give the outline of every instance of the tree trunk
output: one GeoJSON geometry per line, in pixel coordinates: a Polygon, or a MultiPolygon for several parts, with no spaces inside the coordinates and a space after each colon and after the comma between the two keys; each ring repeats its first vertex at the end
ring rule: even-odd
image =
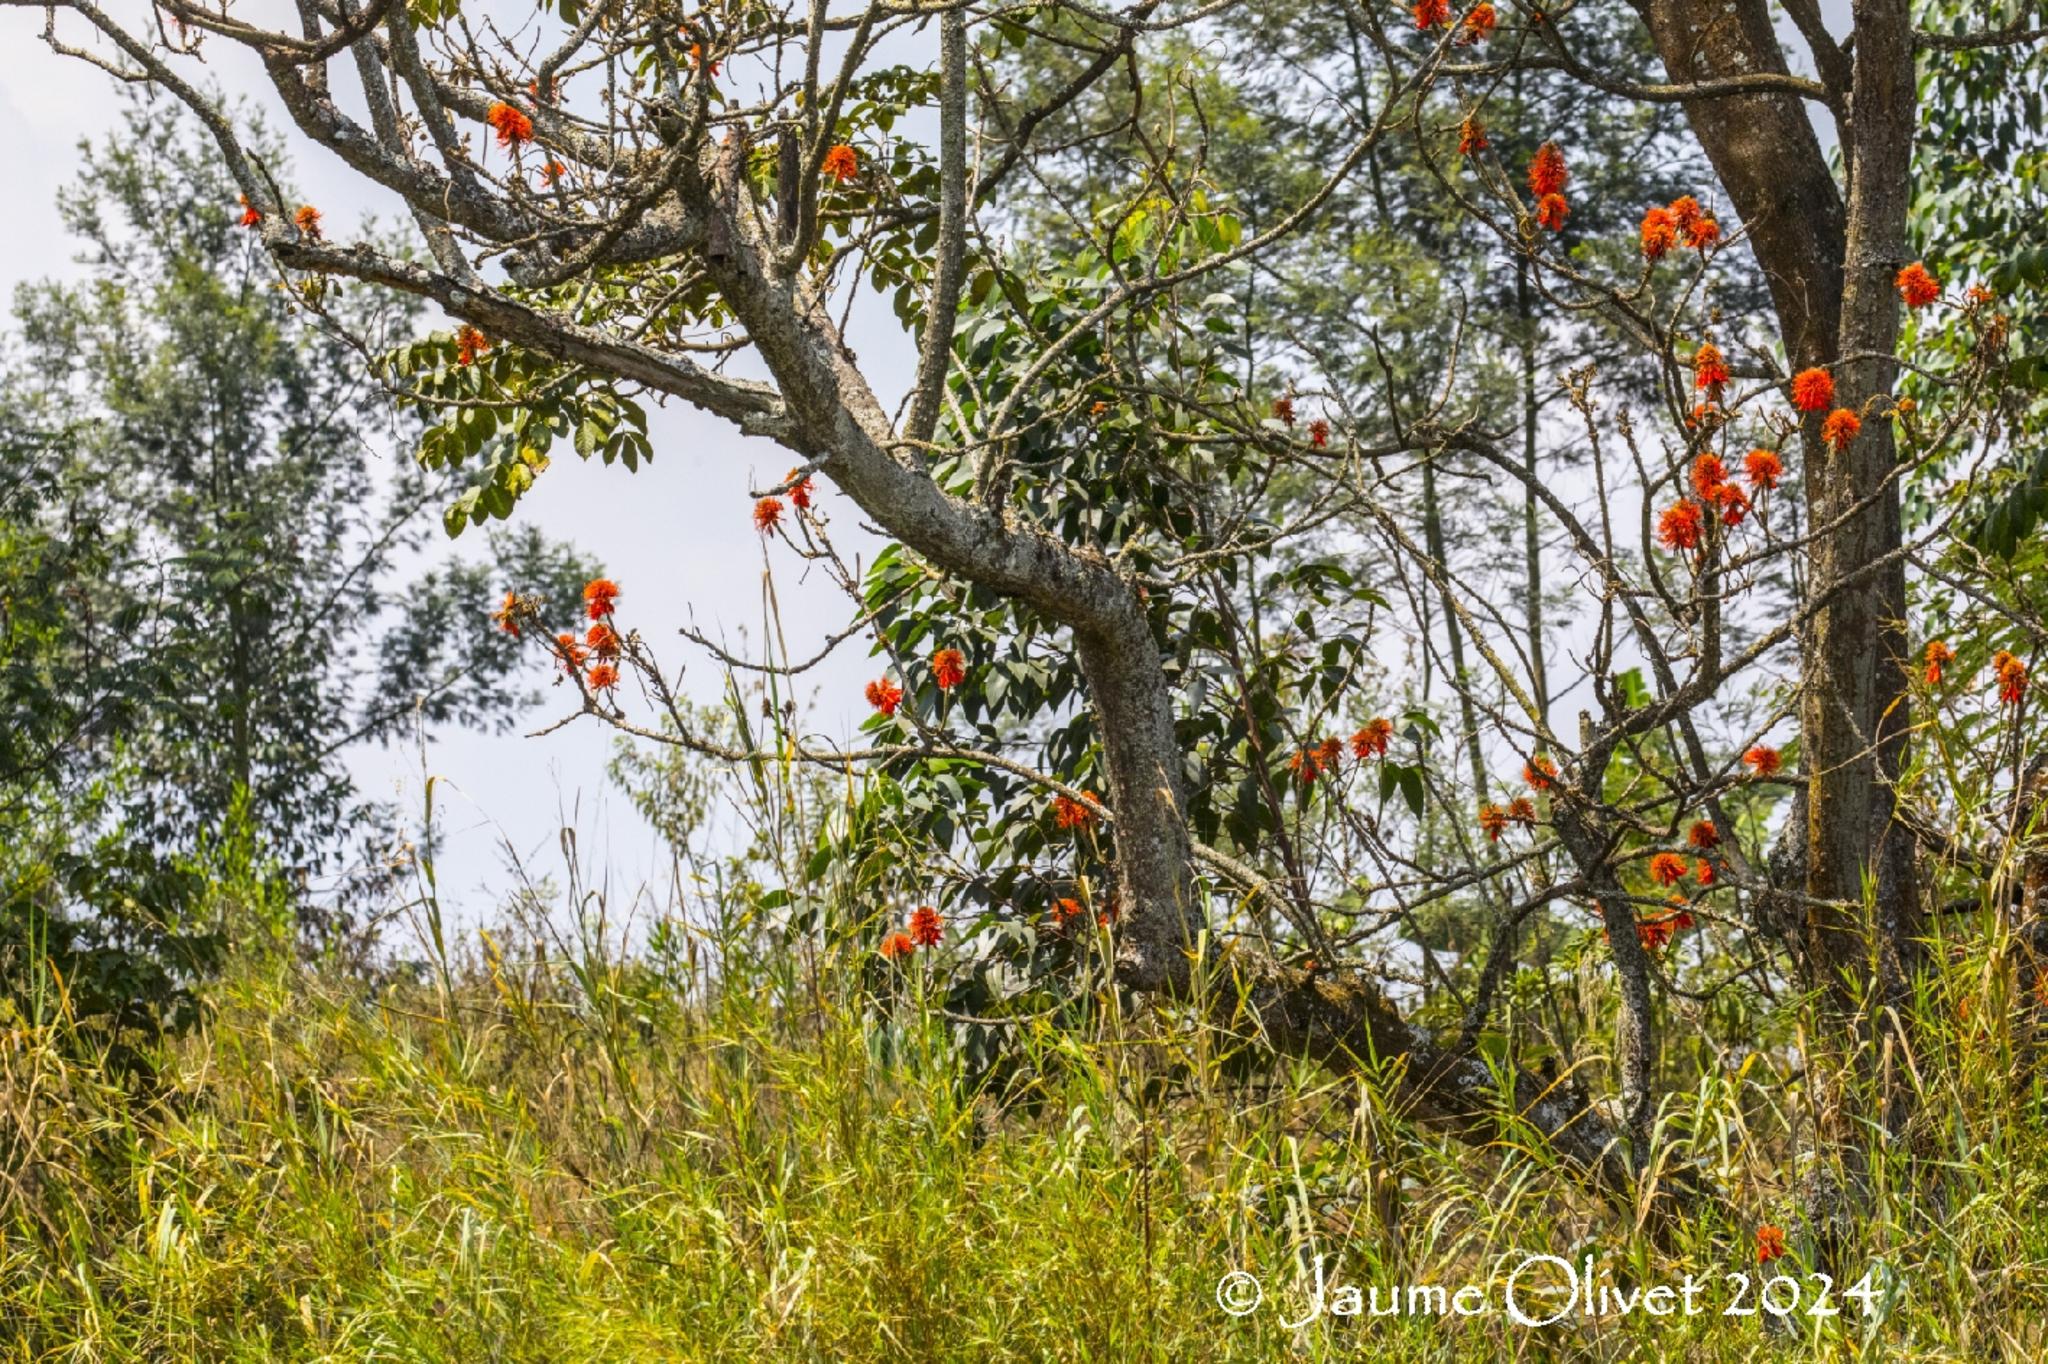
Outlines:
{"type": "Polygon", "coordinates": [[[1906,998],[1917,924],[1910,835],[1893,821],[1894,784],[1901,769],[1910,718],[1904,560],[1841,584],[1900,548],[1902,533],[1890,409],[1901,308],[1893,278],[1905,261],[1916,97],[1912,30],[1906,0],[1858,0],[1846,263],[1837,355],[1838,400],[1864,420],[1864,431],[1838,455],[1809,438],[1806,482],[1813,527],[1840,526],[1816,535],[1809,557],[1809,591],[1834,594],[1814,620],[1806,652],[1805,765],[1810,781],[1808,894],[1812,897],[1855,905],[1856,911],[1810,909],[1808,949],[1837,1012],[1895,1010],[1906,998]],[[1872,905],[1867,948],[1861,906],[1872,905]]]}
{"type": "MultiPolygon", "coordinates": [[[[1808,592],[1821,605],[1802,641],[1801,761],[1809,783],[1805,890],[1810,903],[1803,935],[1808,983],[1821,990],[1841,1041],[1851,1044],[1863,1006],[1899,1000],[1912,953],[1914,891],[1909,840],[1892,822],[1892,792],[1907,729],[1904,568],[1898,561],[1867,571],[1902,540],[1887,397],[1895,377],[1899,306],[1892,280],[1904,254],[1914,116],[1912,32],[1904,0],[1859,0],[1847,148],[1852,177],[1846,205],[1799,98],[1773,93],[1688,101],[1690,123],[1740,216],[1767,283],[1792,367],[1835,366],[1839,402],[1859,412],[1864,433],[1838,456],[1818,441],[1821,413],[1806,418],[1803,463],[1810,529],[1808,592]]],[[[1767,7],[1759,0],[1638,0],[1638,7],[1673,81],[1787,71],[1767,7]]]]}
{"type": "Polygon", "coordinates": [[[1191,840],[1186,825],[1181,751],[1175,735],[1172,699],[1161,664],[1161,649],[1135,599],[1128,610],[1116,613],[1108,627],[1076,629],[1076,652],[1097,720],[1114,813],[1119,902],[1127,909],[1118,944],[1118,977],[1139,991],[1181,994],[1186,988],[1204,920],[1191,883],[1191,840]]]}
{"type": "Polygon", "coordinates": [[[1443,608],[1453,687],[1460,707],[1460,738],[1472,775],[1475,803],[1487,800],[1488,784],[1476,710],[1466,664],[1463,635],[1452,600],[1446,545],[1436,483],[1435,464],[1436,455],[1422,462],[1422,488],[1425,546],[1439,577],[1438,596],[1443,608]]]}
{"type": "MultiPolygon", "coordinates": [[[[1690,122],[1740,215],[1770,290],[1791,367],[1832,366],[1839,404],[1857,413],[1863,432],[1837,454],[1818,439],[1823,413],[1805,417],[1802,446],[1809,533],[1807,593],[1818,608],[1801,640],[1801,766],[1807,781],[1799,966],[1821,1003],[1810,1063],[1816,1084],[1814,1145],[1829,1158],[1811,1164],[1802,1196],[1825,1263],[1843,1264],[1852,1202],[1864,1180],[1869,1142],[1852,1084],[1862,1075],[1885,1130],[1897,1132],[1910,1114],[1910,1093],[1889,1035],[1906,1015],[1918,920],[1911,837],[1892,817],[1909,724],[1904,564],[1892,558],[1903,538],[1889,413],[1900,309],[1893,278],[1904,261],[1915,123],[1914,37],[1906,0],[1854,0],[1855,46],[1845,91],[1843,53],[1827,47],[1816,54],[1842,108],[1847,198],[1837,188],[1800,101],[1789,95],[1750,95],[1687,102],[1690,122]]],[[[1673,81],[1787,69],[1764,0],[1635,0],[1673,81]]]]}
{"type": "Polygon", "coordinates": [[[1539,504],[1537,490],[1539,398],[1537,393],[1538,339],[1535,327],[1535,310],[1527,257],[1517,257],[1516,289],[1524,467],[1523,494],[1523,523],[1525,582],[1524,606],[1532,689],[1543,727],[1549,726],[1550,710],[1545,653],[1539,504]]]}

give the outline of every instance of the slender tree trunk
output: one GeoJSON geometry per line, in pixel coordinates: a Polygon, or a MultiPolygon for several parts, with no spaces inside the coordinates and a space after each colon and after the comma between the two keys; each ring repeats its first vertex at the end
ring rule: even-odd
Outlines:
{"type": "Polygon", "coordinates": [[[1442,584],[1440,591],[1452,673],[1452,684],[1460,706],[1460,734],[1472,772],[1475,801],[1485,801],[1488,787],[1475,703],[1472,698],[1461,628],[1452,601],[1443,524],[1436,486],[1435,457],[1422,461],[1425,548],[1438,569],[1442,584]]]}
{"type": "Polygon", "coordinates": [[[1549,699],[1544,644],[1540,527],[1536,479],[1538,447],[1537,342],[1534,302],[1527,257],[1517,256],[1516,294],[1522,409],[1524,477],[1523,484],[1523,525],[1525,580],[1524,606],[1532,687],[1538,711],[1547,728],[1549,720],[1549,699]]]}
{"type": "MultiPolygon", "coordinates": [[[[1858,923],[1826,957],[1838,973],[1860,966],[1876,987],[1864,1004],[1875,1012],[1904,1004],[1918,929],[1911,836],[1893,820],[1893,804],[1911,718],[1904,562],[1895,557],[1830,600],[1816,622],[1809,652],[1806,724],[1816,756],[1810,760],[1809,894],[1873,907],[1872,948],[1865,968],[1858,923]]],[[[1815,526],[1846,519],[1840,529],[1817,537],[1810,561],[1811,584],[1820,593],[1899,549],[1902,537],[1891,407],[1901,312],[1893,277],[1906,259],[1916,92],[1913,34],[1907,0],[1858,0],[1854,8],[1860,42],[1854,54],[1855,92],[1845,280],[1838,348],[1838,398],[1864,421],[1863,433],[1838,455],[1810,441],[1808,483],[1815,526]]],[[[1838,1008],[1855,1003],[1836,987],[1838,1008]]]]}

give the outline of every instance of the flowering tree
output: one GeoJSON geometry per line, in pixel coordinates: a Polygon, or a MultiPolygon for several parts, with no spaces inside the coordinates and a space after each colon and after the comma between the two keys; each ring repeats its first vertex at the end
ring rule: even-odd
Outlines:
{"type": "MultiPolygon", "coordinates": [[[[1903,0],[1858,0],[1852,41],[1836,42],[1809,3],[1789,6],[1819,75],[1792,75],[1763,1],[1650,0],[1589,19],[1524,7],[1362,7],[1327,51],[1289,54],[1290,80],[1343,88],[1301,118],[1312,144],[1296,183],[1249,218],[1215,166],[1199,85],[1179,79],[1242,14],[1214,5],[809,8],[546,2],[514,32],[449,0],[310,0],[290,31],[255,26],[232,7],[163,0],[164,24],[143,30],[78,0],[52,10],[51,44],[182,98],[214,133],[257,233],[310,309],[338,277],[431,299],[456,325],[384,360],[387,381],[438,417],[420,458],[481,470],[448,525],[510,515],[559,438],[630,468],[649,455],[641,400],[678,398],[790,451],[789,477],[752,493],[758,529],[837,575],[883,661],[866,748],[840,749],[797,735],[783,711],[734,748],[691,734],[658,661],[621,625],[618,584],[591,584],[588,619],[554,644],[589,713],[726,758],[874,765],[894,784],[844,837],[903,822],[969,853],[958,896],[999,921],[1038,906],[1057,950],[1091,921],[1106,924],[1120,986],[1203,1002],[1213,1016],[1343,1068],[1387,1060],[1417,1114],[1483,1136],[1508,1107],[1609,1188],[1631,1195],[1650,1164],[1661,952],[1708,913],[1819,993],[1831,1065],[1871,1051],[1906,997],[1930,887],[1918,825],[1900,805],[1916,687],[1948,680],[1955,652],[1912,639],[1907,570],[1950,541],[1960,501],[1904,532],[1901,480],[1970,444],[2003,371],[2007,324],[1990,294],[1943,281],[1908,249],[1918,64],[1942,53],[2036,41],[2025,25],[1939,36],[1916,30],[1903,0]],[[1361,325],[1354,367],[1299,339],[1245,335],[1247,288],[1314,267],[1290,254],[1340,202],[1369,222],[1385,201],[1349,192],[1393,157],[1563,325],[1631,358],[1571,370],[1516,434],[1468,403],[1458,325],[1418,386],[1361,325]],[[1616,1106],[1602,1111],[1558,1076],[1494,1064],[1479,1045],[1528,925],[1562,902],[1594,912],[1617,975],[1616,1106]],[[329,238],[316,206],[290,204],[190,68],[221,41],[254,51],[299,130],[410,207],[427,260],[329,238]],[[1514,485],[1583,603],[1562,643],[1504,614],[1443,538],[1402,511],[1414,485],[1464,467],[1514,485]],[[1712,179],[1655,202],[1588,207],[1583,172],[1536,91],[1680,110],[1712,179]],[[1487,916],[1446,1027],[1416,1023],[1359,964],[1361,943],[1455,900],[1487,916]],[[898,407],[878,391],[834,321],[863,281],[885,293],[916,344],[915,378],[898,407]],[[1386,644],[1450,675],[1467,742],[1453,763],[1430,762],[1433,714],[1401,699],[1386,644]],[[1946,329],[1952,356],[1915,401],[1898,398],[1900,322],[1909,309],[1946,329]],[[862,574],[831,543],[828,486],[897,542],[862,574]],[[1083,202],[1059,192],[1090,145],[1117,171],[1083,202]],[[635,678],[672,724],[647,731],[612,698],[635,678]],[[1788,792],[1796,812],[1776,858],[1761,846],[1766,819],[1788,792]],[[935,17],[936,61],[890,62],[935,17]],[[1754,316],[1717,311],[1759,277],[1769,306],[1754,316]],[[893,133],[918,108],[937,110],[930,143],[893,133]],[[1836,174],[1815,132],[1831,119],[1850,175],[1836,174]],[[1056,220],[1059,227],[1005,246],[1000,228],[1056,220]],[[1538,435],[1574,458],[1543,468],[1538,435]],[[725,372],[743,351],[767,378],[725,372]]],[[[2004,649],[1987,714],[2017,737],[2033,637],[2004,649]]],[[[879,941],[892,958],[942,940],[937,910],[879,941]]],[[[780,677],[809,662],[723,658],[780,677]]]]}

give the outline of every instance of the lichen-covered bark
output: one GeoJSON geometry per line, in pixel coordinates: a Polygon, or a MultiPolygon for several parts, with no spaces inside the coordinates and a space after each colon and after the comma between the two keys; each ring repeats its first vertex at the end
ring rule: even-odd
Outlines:
{"type": "Polygon", "coordinates": [[[1181,756],[1174,732],[1172,700],[1162,667],[1160,650],[1141,611],[1132,610],[1106,628],[1077,630],[1077,655],[1098,720],[1116,822],[1115,839],[1120,899],[1128,908],[1119,942],[1118,973],[1127,986],[1143,991],[1184,992],[1202,925],[1201,909],[1191,890],[1191,842],[1185,819],[1181,756]]]}
{"type": "MultiPolygon", "coordinates": [[[[1307,973],[1238,952],[1220,959],[1213,974],[1212,1013],[1225,1020],[1250,1019],[1277,1051],[1310,1057],[1338,1073],[1354,1073],[1376,1063],[1397,1063],[1398,1100],[1404,1112],[1480,1146],[1501,1140],[1508,1112],[1541,1134],[1558,1156],[1618,1201],[1630,1204],[1641,1194],[1620,1134],[1572,1077],[1544,1077],[1510,1065],[1500,1075],[1482,1054],[1442,1043],[1432,1032],[1403,1018],[1374,983],[1354,973],[1307,973]]],[[[1669,1212],[1676,1196],[1697,1192],[1675,1184],[1658,1203],[1669,1212]]]]}
{"type": "Polygon", "coordinates": [[[1890,407],[1902,310],[1893,278],[1905,262],[1916,94],[1911,23],[1906,0],[1857,0],[1845,270],[1835,356],[1838,401],[1862,416],[1864,432],[1838,454],[1809,438],[1806,479],[1812,524],[1840,526],[1816,537],[1809,556],[1809,591],[1828,597],[1807,638],[1802,725],[1809,782],[1808,894],[1858,908],[1810,911],[1807,953],[1839,1013],[1902,1005],[1917,931],[1910,836],[1893,821],[1894,784],[1902,767],[1909,715],[1905,578],[1890,407]],[[1874,882],[1870,924],[1863,923],[1866,875],[1874,882]],[[1866,570],[1893,555],[1877,573],[1866,570]]]}

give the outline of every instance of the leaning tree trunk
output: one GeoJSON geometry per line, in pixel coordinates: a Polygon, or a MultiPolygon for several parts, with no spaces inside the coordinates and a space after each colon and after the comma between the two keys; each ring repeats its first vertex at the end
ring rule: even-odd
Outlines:
{"type": "MultiPolygon", "coordinates": [[[[1432,1032],[1406,1021],[1375,984],[1356,972],[1302,971],[1248,948],[1197,955],[1208,920],[1198,895],[1164,647],[1154,632],[1139,585],[1098,552],[1070,547],[1046,533],[943,493],[926,473],[895,454],[889,419],[841,341],[822,303],[795,279],[775,276],[762,228],[745,213],[728,212],[712,232],[727,249],[706,267],[774,374],[790,426],[783,438],[814,456],[833,481],[888,532],[941,567],[1027,603],[1072,630],[1103,750],[1123,912],[1117,968],[1120,982],[1139,991],[1202,1001],[1213,1019],[1285,1054],[1310,1056],[1346,1074],[1382,1062],[1396,1067],[1399,1100],[1412,1113],[1482,1145],[1498,1139],[1506,1103],[1566,1161],[1622,1202],[1638,1197],[1625,1143],[1576,1084],[1509,1068],[1503,1081],[1481,1054],[1439,1042],[1432,1032]]],[[[685,182],[685,194],[715,215],[723,195],[685,182]]],[[[1668,1214],[1668,1198],[1651,1210],[1668,1214]]]]}

